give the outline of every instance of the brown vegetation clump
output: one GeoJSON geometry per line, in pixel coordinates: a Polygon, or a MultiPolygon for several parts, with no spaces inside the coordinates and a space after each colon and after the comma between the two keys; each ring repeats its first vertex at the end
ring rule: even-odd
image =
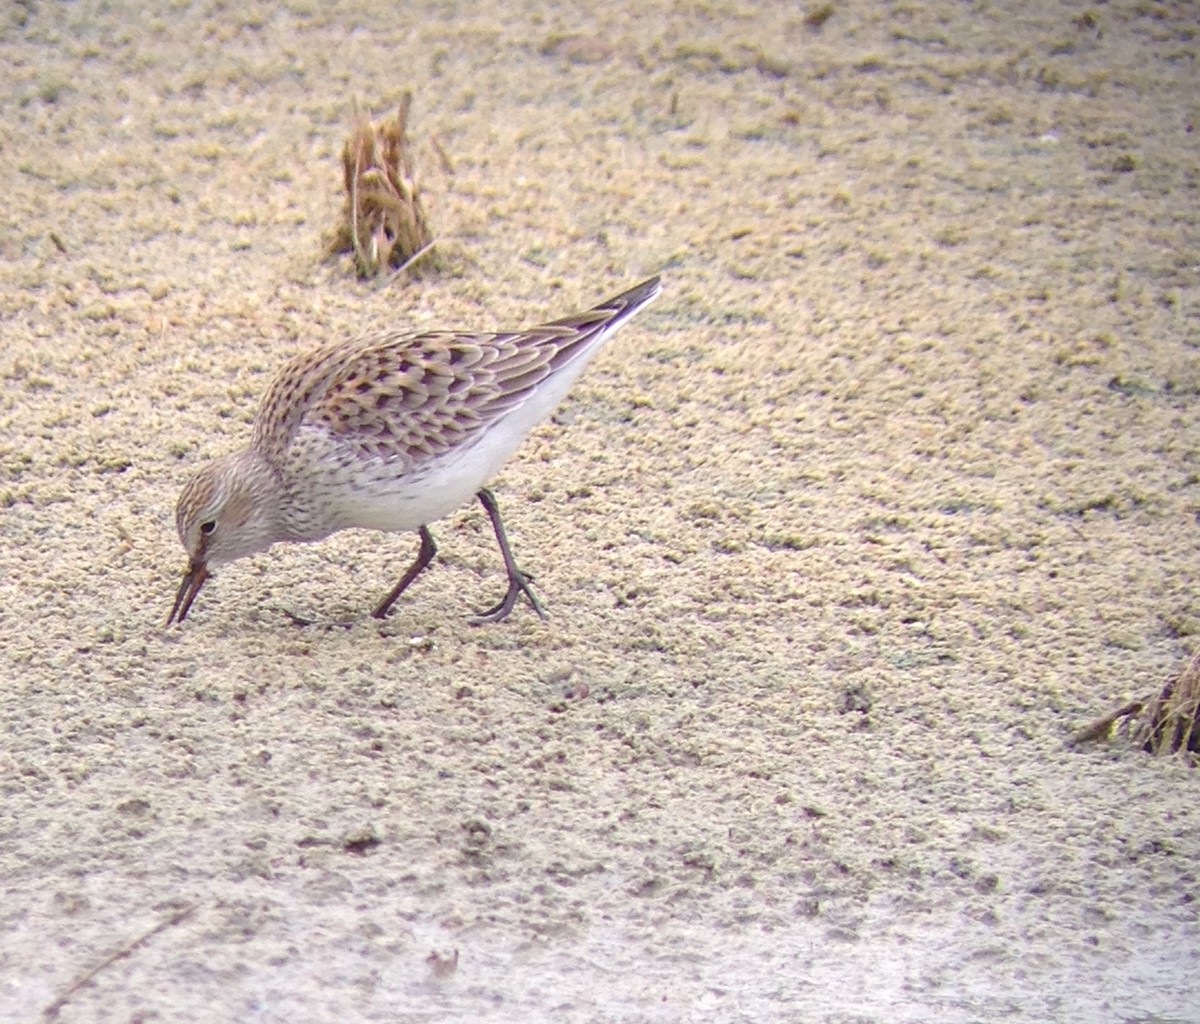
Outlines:
{"type": "Polygon", "coordinates": [[[333,252],[353,252],[359,277],[368,277],[409,266],[432,246],[433,236],[421,201],[407,129],[407,122],[412,96],[406,92],[394,117],[372,123],[364,113],[357,113],[353,130],[342,149],[347,197],[345,219],[338,229],[333,244],[333,252]]]}
{"type": "Polygon", "coordinates": [[[1104,739],[1116,728],[1116,735],[1150,753],[1180,753],[1194,763],[1200,755],[1200,653],[1198,653],[1180,673],[1167,681],[1157,695],[1129,702],[1078,731],[1071,739],[1074,744],[1104,739]]]}

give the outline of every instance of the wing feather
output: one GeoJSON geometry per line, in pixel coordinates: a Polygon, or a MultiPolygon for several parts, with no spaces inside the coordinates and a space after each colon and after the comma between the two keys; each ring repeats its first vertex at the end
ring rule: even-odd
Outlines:
{"type": "Polygon", "coordinates": [[[478,438],[495,421],[522,405],[544,381],[593,349],[621,322],[658,293],[657,278],[588,311],[527,330],[495,333],[445,332],[386,333],[326,347],[288,362],[267,391],[255,425],[254,443],[271,458],[282,459],[301,428],[315,428],[336,439],[339,447],[398,463],[403,472],[478,438]]]}

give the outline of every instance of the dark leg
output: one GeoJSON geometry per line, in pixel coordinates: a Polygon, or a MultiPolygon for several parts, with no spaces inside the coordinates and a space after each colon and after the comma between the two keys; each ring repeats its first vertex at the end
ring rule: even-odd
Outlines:
{"type": "Polygon", "coordinates": [[[414,580],[426,567],[435,555],[437,549],[433,538],[427,527],[421,526],[419,532],[421,540],[421,546],[416,559],[405,573],[398,584],[383,600],[372,613],[374,617],[381,619],[385,617],[393,604],[414,580]]]}
{"type": "Polygon", "coordinates": [[[521,571],[515,564],[501,519],[496,499],[490,490],[483,488],[477,494],[492,523],[504,560],[509,582],[508,590],[499,603],[474,617],[471,624],[481,624],[501,621],[511,613],[519,596],[523,593],[535,611],[544,621],[547,617],[540,603],[530,587],[532,578],[521,571]]]}

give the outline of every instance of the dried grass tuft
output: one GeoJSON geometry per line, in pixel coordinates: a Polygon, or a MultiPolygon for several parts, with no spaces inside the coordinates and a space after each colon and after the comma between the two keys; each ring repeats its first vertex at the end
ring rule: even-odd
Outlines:
{"type": "Polygon", "coordinates": [[[405,93],[394,117],[373,123],[361,112],[356,113],[353,131],[342,149],[347,197],[344,223],[338,227],[332,246],[334,252],[353,252],[358,275],[364,278],[412,266],[433,245],[433,235],[421,202],[407,125],[412,99],[411,93],[405,93]]]}
{"type": "Polygon", "coordinates": [[[1156,754],[1180,754],[1194,764],[1200,755],[1200,653],[1198,653],[1180,673],[1166,682],[1157,695],[1130,702],[1079,730],[1071,739],[1072,745],[1104,739],[1115,732],[1116,736],[1145,751],[1156,754]]]}

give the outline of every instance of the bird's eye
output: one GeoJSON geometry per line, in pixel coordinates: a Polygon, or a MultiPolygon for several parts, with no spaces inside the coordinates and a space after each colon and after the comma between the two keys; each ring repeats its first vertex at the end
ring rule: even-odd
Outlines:
{"type": "Polygon", "coordinates": [[[202,535],[210,535],[214,533],[217,525],[215,521],[206,521],[201,524],[199,528],[202,535]]]}

